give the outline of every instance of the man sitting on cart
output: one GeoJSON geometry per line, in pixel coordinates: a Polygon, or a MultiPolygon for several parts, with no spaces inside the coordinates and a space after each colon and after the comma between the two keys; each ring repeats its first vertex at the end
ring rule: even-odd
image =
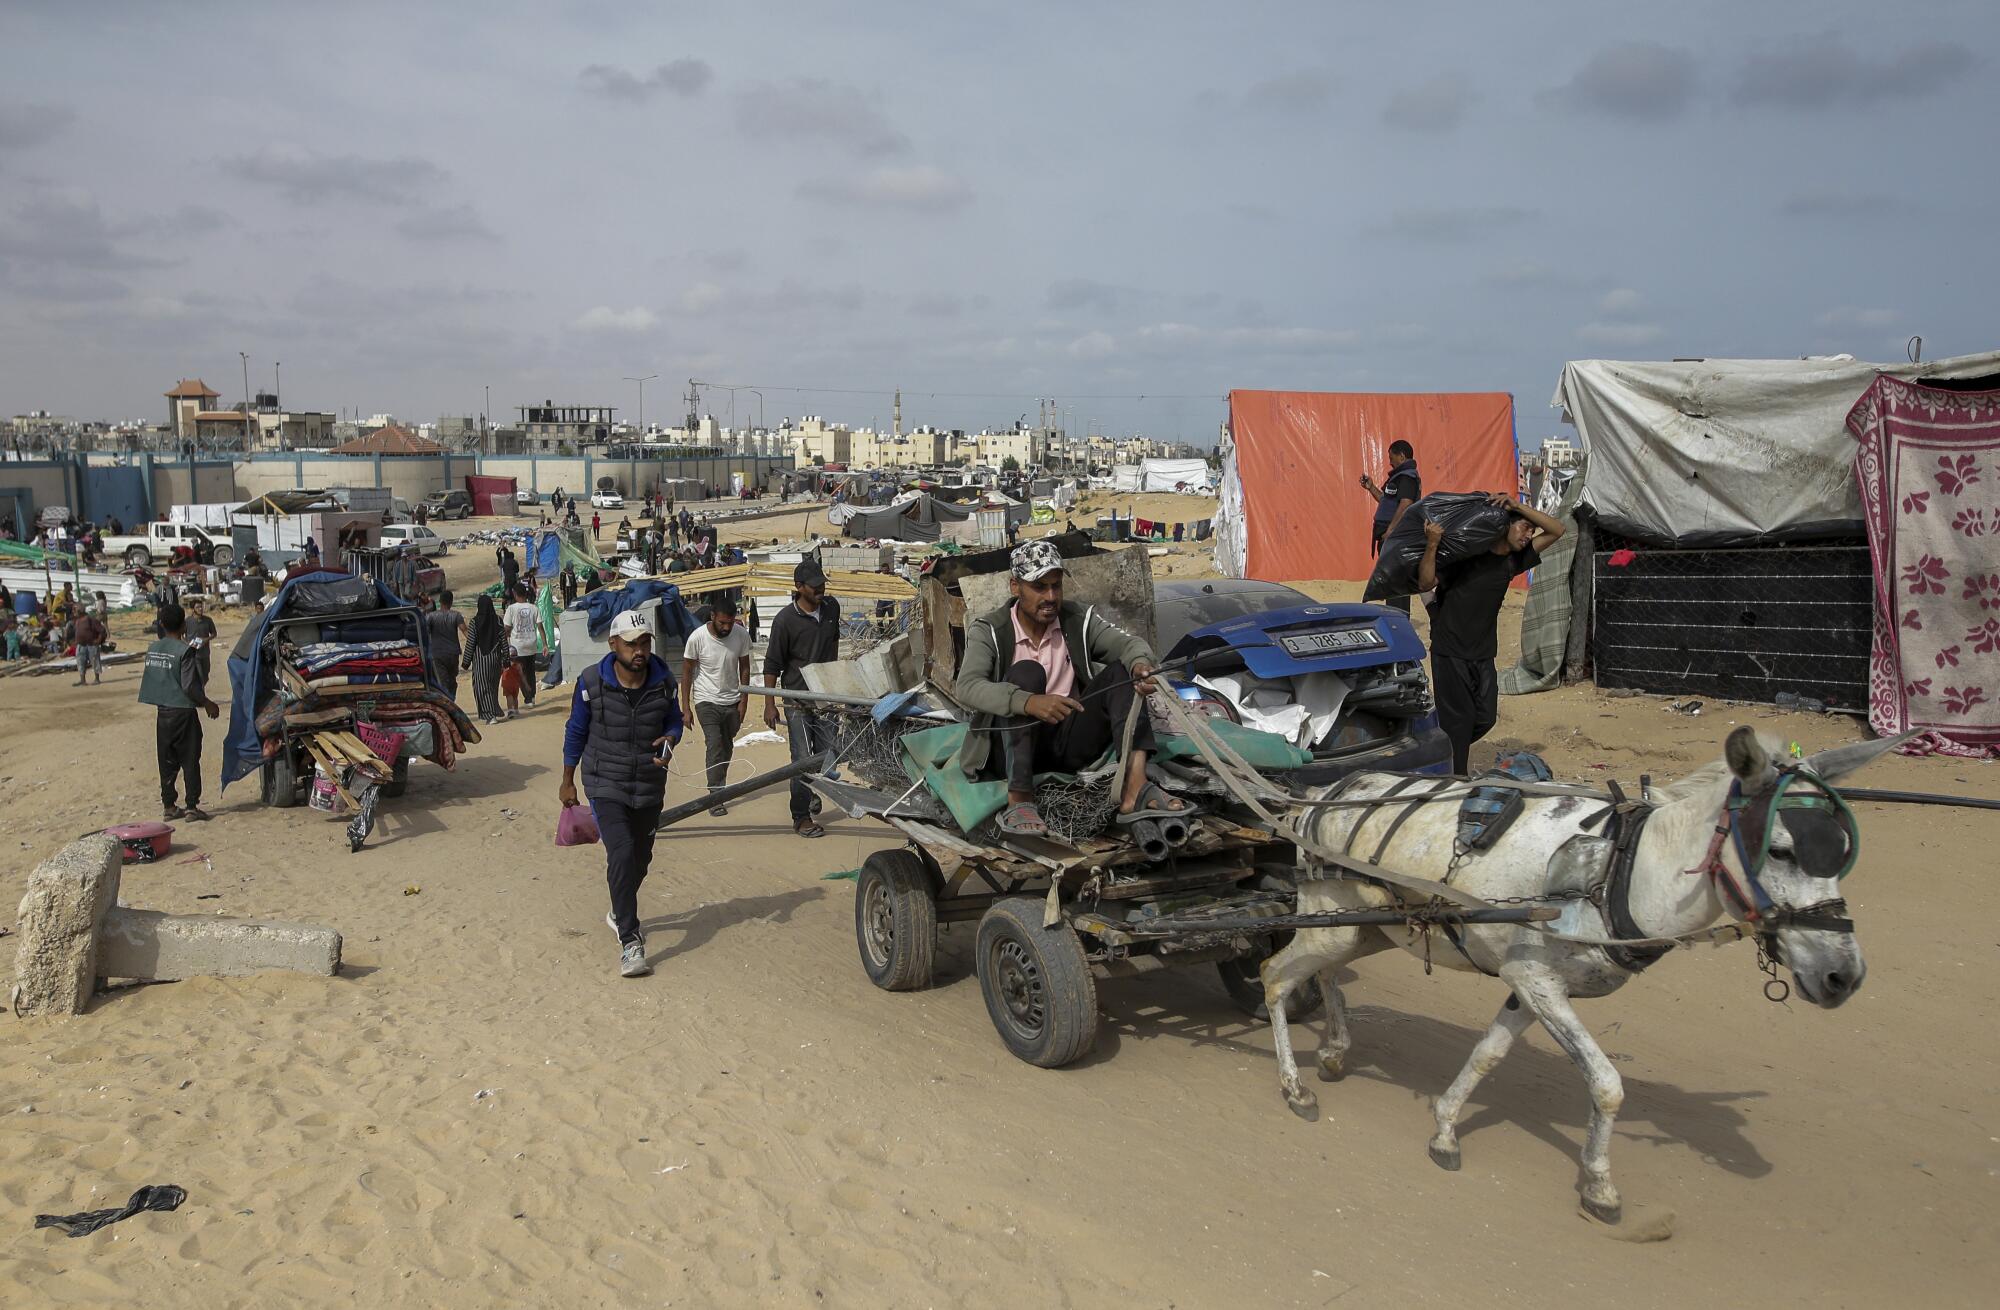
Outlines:
{"type": "MultiPolygon", "coordinates": [[[[958,762],[969,776],[988,776],[997,737],[1008,785],[1008,803],[996,822],[1002,833],[1019,837],[1046,837],[1049,832],[1035,805],[1034,775],[1045,772],[1076,773],[1090,768],[1122,742],[1135,691],[1151,693],[1156,662],[1147,644],[1094,607],[1064,600],[1064,562],[1052,542],[1034,539],[1012,551],[1009,603],[967,623],[965,648],[955,683],[955,696],[973,715],[958,762]]],[[[1155,744],[1150,718],[1141,707],[1123,769],[1117,818],[1121,824],[1191,813],[1191,806],[1148,780],[1145,764],[1155,744]]]]}

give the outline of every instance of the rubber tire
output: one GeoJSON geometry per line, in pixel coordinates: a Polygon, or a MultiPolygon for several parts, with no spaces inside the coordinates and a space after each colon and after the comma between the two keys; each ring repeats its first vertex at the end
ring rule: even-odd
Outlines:
{"type": "Polygon", "coordinates": [[[278,755],[266,761],[263,767],[263,796],[266,804],[274,808],[293,808],[298,804],[297,789],[297,774],[295,760],[289,748],[281,749],[278,755]]]}
{"type": "Polygon", "coordinates": [[[938,919],[930,874],[921,858],[909,849],[876,851],[865,860],[858,876],[855,901],[855,932],[861,963],[872,983],[886,991],[913,991],[928,988],[933,980],[938,919]]]}
{"type": "Polygon", "coordinates": [[[1042,1068],[1059,1068],[1080,1059],[1094,1047],[1097,1024],[1095,981],[1076,933],[1066,924],[1043,928],[1045,899],[1041,897],[1010,897],[994,903],[979,921],[975,949],[976,971],[991,1020],[1005,1045],[1019,1059],[1042,1068]],[[1023,982],[1031,989],[1026,1002],[1039,1005],[1039,1021],[1025,1022],[1014,1013],[1005,990],[1023,982]]]}
{"type": "Polygon", "coordinates": [[[383,795],[388,798],[395,798],[404,795],[407,789],[410,760],[407,757],[396,761],[392,767],[392,777],[383,787],[383,795]]]}
{"type": "Polygon", "coordinates": [[[129,567],[150,567],[152,560],[150,552],[147,547],[135,545],[127,549],[124,557],[129,567]]]}
{"type": "Polygon", "coordinates": [[[212,561],[215,566],[226,568],[232,566],[235,560],[235,553],[232,546],[221,546],[214,549],[212,561]]]}
{"type": "MultiPolygon", "coordinates": [[[[1269,1014],[1258,969],[1262,962],[1289,944],[1292,932],[1283,932],[1259,939],[1265,948],[1231,960],[1217,961],[1216,968],[1223,986],[1233,1004],[1248,1017],[1263,1023],[1269,1023],[1269,1014]]],[[[1289,1023],[1298,1023],[1317,1017],[1325,1010],[1326,998],[1315,976],[1293,990],[1287,1000],[1286,1011],[1289,1023]]]]}

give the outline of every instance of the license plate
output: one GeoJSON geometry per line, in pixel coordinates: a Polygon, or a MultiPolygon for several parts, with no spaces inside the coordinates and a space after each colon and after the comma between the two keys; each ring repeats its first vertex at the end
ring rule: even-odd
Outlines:
{"type": "Polygon", "coordinates": [[[1382,647],[1387,643],[1372,626],[1339,630],[1280,635],[1279,642],[1281,648],[1289,654],[1299,656],[1334,653],[1382,647]]]}

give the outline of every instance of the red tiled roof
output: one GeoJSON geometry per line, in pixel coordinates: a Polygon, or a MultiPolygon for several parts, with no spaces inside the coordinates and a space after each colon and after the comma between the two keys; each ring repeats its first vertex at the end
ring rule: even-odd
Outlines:
{"type": "Polygon", "coordinates": [[[372,433],[341,444],[332,448],[330,453],[343,454],[432,455],[441,453],[443,448],[440,444],[416,434],[396,424],[390,424],[372,433]]]}
{"type": "Polygon", "coordinates": [[[163,394],[168,398],[198,398],[219,397],[219,393],[212,390],[200,379],[180,379],[175,388],[163,394]]]}

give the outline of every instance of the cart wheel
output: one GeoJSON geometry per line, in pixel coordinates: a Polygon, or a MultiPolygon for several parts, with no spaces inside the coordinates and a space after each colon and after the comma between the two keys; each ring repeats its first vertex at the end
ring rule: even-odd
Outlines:
{"type": "Polygon", "coordinates": [[[885,990],[906,991],[928,988],[932,982],[936,937],[936,912],[929,872],[921,858],[910,850],[883,850],[868,856],[859,873],[855,901],[855,930],[863,967],[872,982],[885,990]]]}
{"type": "Polygon", "coordinates": [[[402,796],[407,789],[409,769],[409,759],[406,757],[396,760],[392,767],[392,777],[383,787],[384,796],[392,798],[402,796]]]}
{"type": "Polygon", "coordinates": [[[297,804],[297,775],[294,757],[287,746],[263,765],[261,782],[264,802],[273,808],[291,808],[297,804]]]}
{"type": "MultiPolygon", "coordinates": [[[[1270,936],[1257,938],[1252,953],[1232,959],[1219,961],[1216,966],[1223,985],[1233,1003],[1248,1017],[1267,1024],[1269,1019],[1260,972],[1262,962],[1288,945],[1293,933],[1283,932],[1270,936]]],[[[1287,998],[1286,1009],[1288,1021],[1295,1023],[1314,1018],[1325,1008],[1325,996],[1316,977],[1295,988],[1287,998]]]]}
{"type": "Polygon", "coordinates": [[[991,1019],[1008,1049],[1023,1061],[1045,1068],[1059,1068],[1081,1058],[1093,1047],[1097,1021],[1095,983],[1078,936],[1068,925],[1043,928],[1044,902],[1041,897],[1012,897],[995,902],[980,919],[976,941],[976,970],[991,1019]]]}

